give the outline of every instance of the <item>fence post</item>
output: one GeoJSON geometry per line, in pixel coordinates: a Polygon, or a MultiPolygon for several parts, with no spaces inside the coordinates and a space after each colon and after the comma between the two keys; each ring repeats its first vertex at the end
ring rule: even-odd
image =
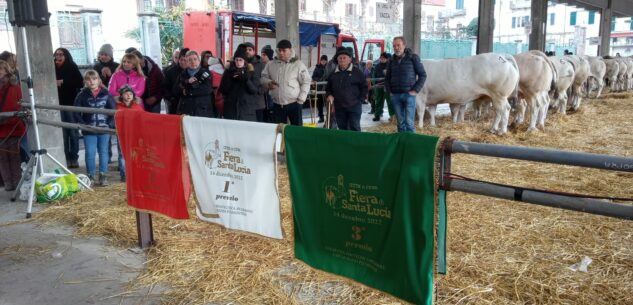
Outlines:
{"type": "Polygon", "coordinates": [[[136,217],[139,246],[142,250],[150,247],[154,244],[151,213],[142,212],[136,211],[136,217]]]}

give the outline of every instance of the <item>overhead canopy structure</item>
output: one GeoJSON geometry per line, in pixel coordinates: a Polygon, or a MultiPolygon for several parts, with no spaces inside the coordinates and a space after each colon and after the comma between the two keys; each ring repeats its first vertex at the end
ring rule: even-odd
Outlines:
{"type": "MultiPolygon", "coordinates": [[[[341,32],[337,24],[324,23],[318,22],[301,20],[299,23],[299,33],[301,46],[316,46],[321,35],[334,35],[336,36],[341,32]]],[[[266,28],[276,32],[276,24],[275,17],[271,16],[238,12],[233,12],[233,22],[241,22],[247,24],[257,25],[260,28],[266,28]]]]}
{"type": "MultiPolygon", "coordinates": [[[[559,0],[558,2],[580,7],[584,8],[588,10],[598,10],[607,9],[609,5],[609,0],[559,0]]],[[[611,0],[611,4],[612,12],[614,17],[629,17],[633,16],[633,0],[611,0]]]]}

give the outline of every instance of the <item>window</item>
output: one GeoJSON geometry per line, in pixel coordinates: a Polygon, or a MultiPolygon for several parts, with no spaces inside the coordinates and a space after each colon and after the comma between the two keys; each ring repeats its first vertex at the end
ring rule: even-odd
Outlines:
{"type": "Polygon", "coordinates": [[[633,30],[633,17],[631,17],[630,20],[630,30],[633,30]]]}
{"type": "Polygon", "coordinates": [[[355,16],[356,14],[356,4],[347,3],[345,13],[346,11],[346,16],[355,16]]]}
{"type": "Polygon", "coordinates": [[[549,16],[549,25],[553,26],[555,23],[555,13],[550,13],[549,16]]]}
{"type": "Polygon", "coordinates": [[[306,10],[306,0],[300,0],[299,3],[299,11],[301,12],[305,12],[306,10]]]}
{"type": "Polygon", "coordinates": [[[516,17],[512,17],[512,28],[516,28],[517,24],[516,25],[517,21],[516,23],[516,17]]]}
{"type": "Polygon", "coordinates": [[[570,25],[572,26],[576,25],[576,20],[577,12],[571,12],[570,15],[570,25]]]}
{"type": "Polygon", "coordinates": [[[615,31],[616,19],[617,18],[612,18],[611,23],[611,31],[615,31]]]}
{"type": "Polygon", "coordinates": [[[597,12],[593,11],[590,11],[589,13],[588,24],[590,24],[590,25],[595,23],[595,13],[597,12]]]}
{"type": "Polygon", "coordinates": [[[456,0],[456,9],[464,9],[464,0],[456,0]]]}
{"type": "Polygon", "coordinates": [[[529,19],[530,21],[529,17],[530,18],[529,16],[524,16],[522,22],[521,26],[523,27],[529,25],[529,19]]]}

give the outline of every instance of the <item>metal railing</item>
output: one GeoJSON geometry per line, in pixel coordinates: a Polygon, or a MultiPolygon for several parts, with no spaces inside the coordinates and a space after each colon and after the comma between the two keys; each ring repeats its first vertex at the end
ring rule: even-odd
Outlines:
{"type": "MultiPolygon", "coordinates": [[[[440,169],[440,189],[447,191],[457,191],[516,201],[594,214],[629,220],[633,220],[633,204],[623,204],[611,202],[606,198],[602,200],[584,197],[580,195],[532,189],[473,180],[455,176],[451,174],[451,153],[462,153],[493,157],[566,165],[627,172],[633,172],[633,158],[606,155],[513,146],[492,144],[488,144],[460,141],[448,138],[441,144],[440,169]]],[[[620,200],[632,200],[630,199],[622,199],[616,198],[620,200]]]]}

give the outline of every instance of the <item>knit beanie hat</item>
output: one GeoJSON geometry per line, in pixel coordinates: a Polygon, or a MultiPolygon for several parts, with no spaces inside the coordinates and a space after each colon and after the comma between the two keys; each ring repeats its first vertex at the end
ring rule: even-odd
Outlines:
{"type": "Polygon", "coordinates": [[[245,60],[248,60],[247,52],[246,52],[245,48],[238,48],[235,52],[233,58],[235,61],[235,58],[241,58],[245,60]]]}
{"type": "Polygon", "coordinates": [[[107,54],[108,56],[113,57],[113,49],[112,45],[108,44],[103,44],[99,50],[99,54],[104,53],[102,54],[107,54]]]}
{"type": "Polygon", "coordinates": [[[270,60],[272,60],[274,55],[274,52],[271,46],[270,45],[266,45],[262,50],[261,52],[267,56],[270,60]]]}
{"type": "Polygon", "coordinates": [[[122,86],[118,91],[119,95],[121,96],[126,92],[130,92],[132,93],[134,98],[136,98],[136,95],[134,91],[130,86],[126,84],[127,85],[122,86]]]}

